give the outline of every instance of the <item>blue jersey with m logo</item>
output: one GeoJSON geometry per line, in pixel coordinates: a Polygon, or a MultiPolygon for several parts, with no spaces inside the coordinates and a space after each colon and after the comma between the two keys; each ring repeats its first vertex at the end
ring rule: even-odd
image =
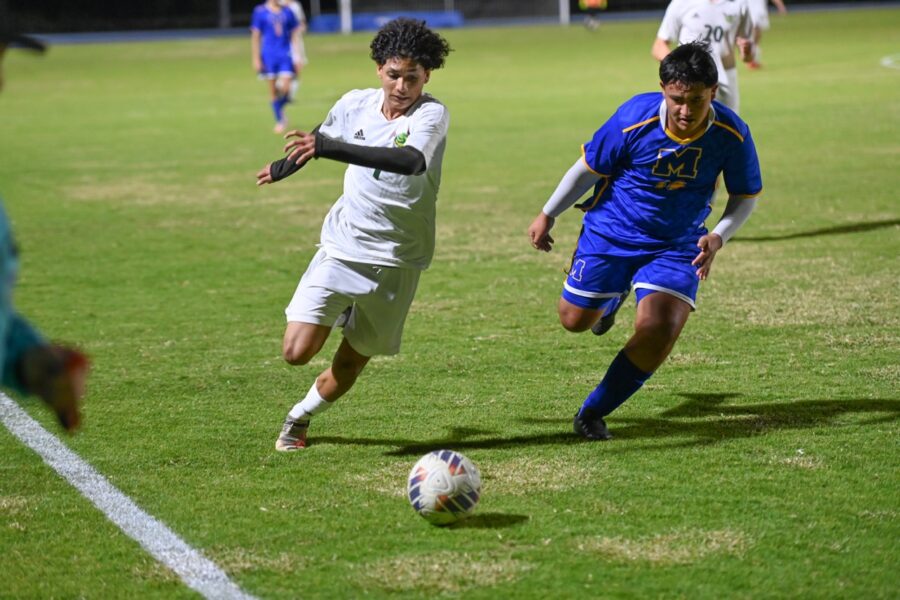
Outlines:
{"type": "Polygon", "coordinates": [[[707,232],[703,222],[710,213],[719,174],[723,174],[726,189],[731,196],[754,197],[762,191],[762,185],[757,154],[748,126],[732,111],[718,102],[713,102],[707,128],[693,138],[680,139],[666,129],[666,106],[662,93],[646,93],[634,97],[622,105],[583,147],[583,159],[588,167],[601,177],[590,199],[580,206],[585,211],[584,224],[586,229],[614,241],[649,248],[694,243],[707,232]]]}

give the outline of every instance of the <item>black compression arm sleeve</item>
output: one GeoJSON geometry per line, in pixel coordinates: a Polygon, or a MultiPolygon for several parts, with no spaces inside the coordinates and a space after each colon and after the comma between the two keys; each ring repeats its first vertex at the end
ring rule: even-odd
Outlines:
{"type": "Polygon", "coordinates": [[[411,147],[393,148],[372,147],[348,143],[336,140],[316,132],[316,149],[315,156],[357,165],[405,175],[417,175],[423,173],[427,167],[424,155],[417,149],[411,147]]]}
{"type": "MultiPolygon", "coordinates": [[[[295,164],[286,157],[274,162],[270,164],[270,174],[273,182],[279,181],[299,171],[306,163],[299,165],[295,164]]],[[[319,126],[316,126],[311,133],[312,134],[318,136],[318,132],[319,126]]]]}
{"type": "Polygon", "coordinates": [[[301,169],[306,163],[302,165],[298,165],[294,162],[289,160],[286,157],[274,162],[270,164],[270,174],[273,182],[279,181],[293,174],[301,169]]]}

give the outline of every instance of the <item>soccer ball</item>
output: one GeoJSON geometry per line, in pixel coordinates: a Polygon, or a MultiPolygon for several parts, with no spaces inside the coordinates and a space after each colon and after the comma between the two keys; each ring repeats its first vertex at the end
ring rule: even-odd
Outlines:
{"type": "Polygon", "coordinates": [[[417,513],[434,525],[448,525],[471,514],[479,499],[481,491],[481,476],[475,464],[460,453],[450,450],[437,450],[429,453],[420,458],[411,470],[408,480],[408,497],[412,506],[417,513]]]}

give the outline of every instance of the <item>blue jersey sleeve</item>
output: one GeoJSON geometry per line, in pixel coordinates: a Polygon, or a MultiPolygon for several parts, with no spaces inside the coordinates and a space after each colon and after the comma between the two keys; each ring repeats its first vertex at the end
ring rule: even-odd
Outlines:
{"type": "Polygon", "coordinates": [[[748,128],[741,143],[735,151],[728,153],[726,162],[723,171],[723,176],[726,188],[730,195],[739,196],[757,196],[762,190],[762,182],[759,161],[754,142],[748,128]]]}
{"type": "Polygon", "coordinates": [[[251,30],[254,30],[262,32],[264,30],[266,22],[265,21],[265,14],[264,7],[258,5],[254,10],[252,15],[251,24],[251,30]]]}
{"type": "Polygon", "coordinates": [[[612,116],[594,135],[592,139],[583,145],[584,161],[591,170],[600,175],[607,177],[613,174],[623,154],[624,137],[616,115],[612,116]]]}

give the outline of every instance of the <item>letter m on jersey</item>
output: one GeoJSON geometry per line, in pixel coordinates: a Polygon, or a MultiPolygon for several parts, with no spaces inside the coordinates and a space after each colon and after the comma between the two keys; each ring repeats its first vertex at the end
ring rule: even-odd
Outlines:
{"type": "Polygon", "coordinates": [[[670,177],[674,176],[680,178],[693,179],[697,177],[698,173],[699,162],[702,154],[702,149],[694,147],[688,147],[680,150],[672,149],[660,149],[657,161],[652,169],[653,174],[662,177],[670,177]]]}

